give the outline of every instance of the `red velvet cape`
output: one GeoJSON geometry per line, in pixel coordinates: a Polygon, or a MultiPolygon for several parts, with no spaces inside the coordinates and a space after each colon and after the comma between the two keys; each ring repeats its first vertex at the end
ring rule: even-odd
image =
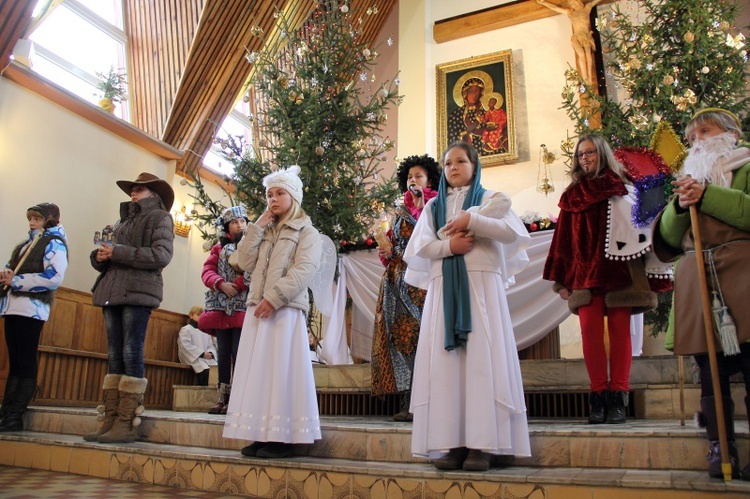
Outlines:
{"type": "Polygon", "coordinates": [[[600,293],[630,285],[632,281],[625,261],[608,260],[605,255],[605,245],[607,232],[608,200],[611,196],[627,194],[627,190],[621,179],[609,169],[605,169],[599,177],[584,176],[578,184],[570,186],[562,195],[559,204],[561,210],[544,269],[543,278],[563,285],[570,290],[590,289],[600,293]]]}

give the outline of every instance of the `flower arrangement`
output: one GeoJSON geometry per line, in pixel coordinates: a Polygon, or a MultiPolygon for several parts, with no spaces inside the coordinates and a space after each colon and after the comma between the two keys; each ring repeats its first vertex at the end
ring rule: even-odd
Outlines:
{"type": "Polygon", "coordinates": [[[545,217],[541,217],[538,212],[526,211],[520,217],[529,233],[547,230],[551,230],[555,229],[557,221],[557,217],[549,214],[545,217]]]}
{"type": "Polygon", "coordinates": [[[96,72],[95,75],[101,80],[96,84],[96,88],[102,92],[102,99],[107,99],[114,103],[118,103],[126,100],[126,92],[125,88],[126,82],[126,74],[119,69],[117,70],[112,66],[107,73],[96,72]]]}

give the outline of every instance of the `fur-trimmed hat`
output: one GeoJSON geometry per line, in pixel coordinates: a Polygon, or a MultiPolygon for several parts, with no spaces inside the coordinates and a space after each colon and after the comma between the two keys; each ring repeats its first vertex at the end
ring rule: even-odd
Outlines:
{"type": "Polygon", "coordinates": [[[60,216],[60,211],[58,206],[52,203],[44,202],[35,205],[27,209],[27,213],[32,212],[42,217],[45,221],[44,228],[48,228],[56,226],[59,224],[60,216]]]}
{"type": "Polygon", "coordinates": [[[167,182],[148,172],[143,172],[137,176],[136,181],[119,180],[115,183],[127,194],[130,195],[132,188],[137,185],[141,185],[146,187],[157,194],[161,199],[164,204],[167,211],[171,210],[174,200],[174,192],[171,186],[167,182]]]}
{"type": "Polygon", "coordinates": [[[280,169],[267,175],[263,180],[263,184],[267,191],[272,188],[279,187],[284,189],[301,205],[303,197],[303,185],[298,173],[302,172],[298,165],[292,165],[285,169],[280,169]]]}

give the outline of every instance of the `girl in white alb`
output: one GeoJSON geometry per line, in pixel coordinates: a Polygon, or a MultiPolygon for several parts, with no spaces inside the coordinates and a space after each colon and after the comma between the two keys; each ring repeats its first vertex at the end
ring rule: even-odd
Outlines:
{"type": "Polygon", "coordinates": [[[319,233],[301,207],[303,188],[297,164],[264,177],[268,207],[256,222],[248,224],[245,234],[237,248],[239,267],[251,273],[246,314],[241,335],[231,397],[223,437],[255,441],[241,450],[243,455],[270,458],[287,457],[293,455],[292,444],[310,444],[321,437],[318,408],[307,334],[306,316],[309,306],[308,289],[317,271],[321,258],[321,241],[319,233]]]}
{"type": "Polygon", "coordinates": [[[476,150],[470,144],[459,142],[451,145],[443,155],[444,174],[440,184],[438,196],[429,202],[417,224],[404,255],[407,265],[406,279],[410,284],[427,289],[415,365],[411,410],[414,415],[412,442],[413,455],[437,458],[434,465],[439,469],[488,470],[491,454],[530,456],[530,444],[520,368],[505,290],[513,281],[513,276],[529,264],[525,249],[531,240],[521,220],[510,208],[510,199],[503,194],[485,190],[481,185],[481,167],[476,150]]]}

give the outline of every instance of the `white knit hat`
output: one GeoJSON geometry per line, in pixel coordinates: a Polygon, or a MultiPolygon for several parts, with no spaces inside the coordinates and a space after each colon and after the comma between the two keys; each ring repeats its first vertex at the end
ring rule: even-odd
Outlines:
{"type": "Polygon", "coordinates": [[[299,166],[295,164],[290,166],[286,169],[280,169],[264,177],[263,184],[267,192],[270,188],[279,187],[284,189],[301,205],[303,197],[303,185],[299,175],[301,170],[299,166]]]}

